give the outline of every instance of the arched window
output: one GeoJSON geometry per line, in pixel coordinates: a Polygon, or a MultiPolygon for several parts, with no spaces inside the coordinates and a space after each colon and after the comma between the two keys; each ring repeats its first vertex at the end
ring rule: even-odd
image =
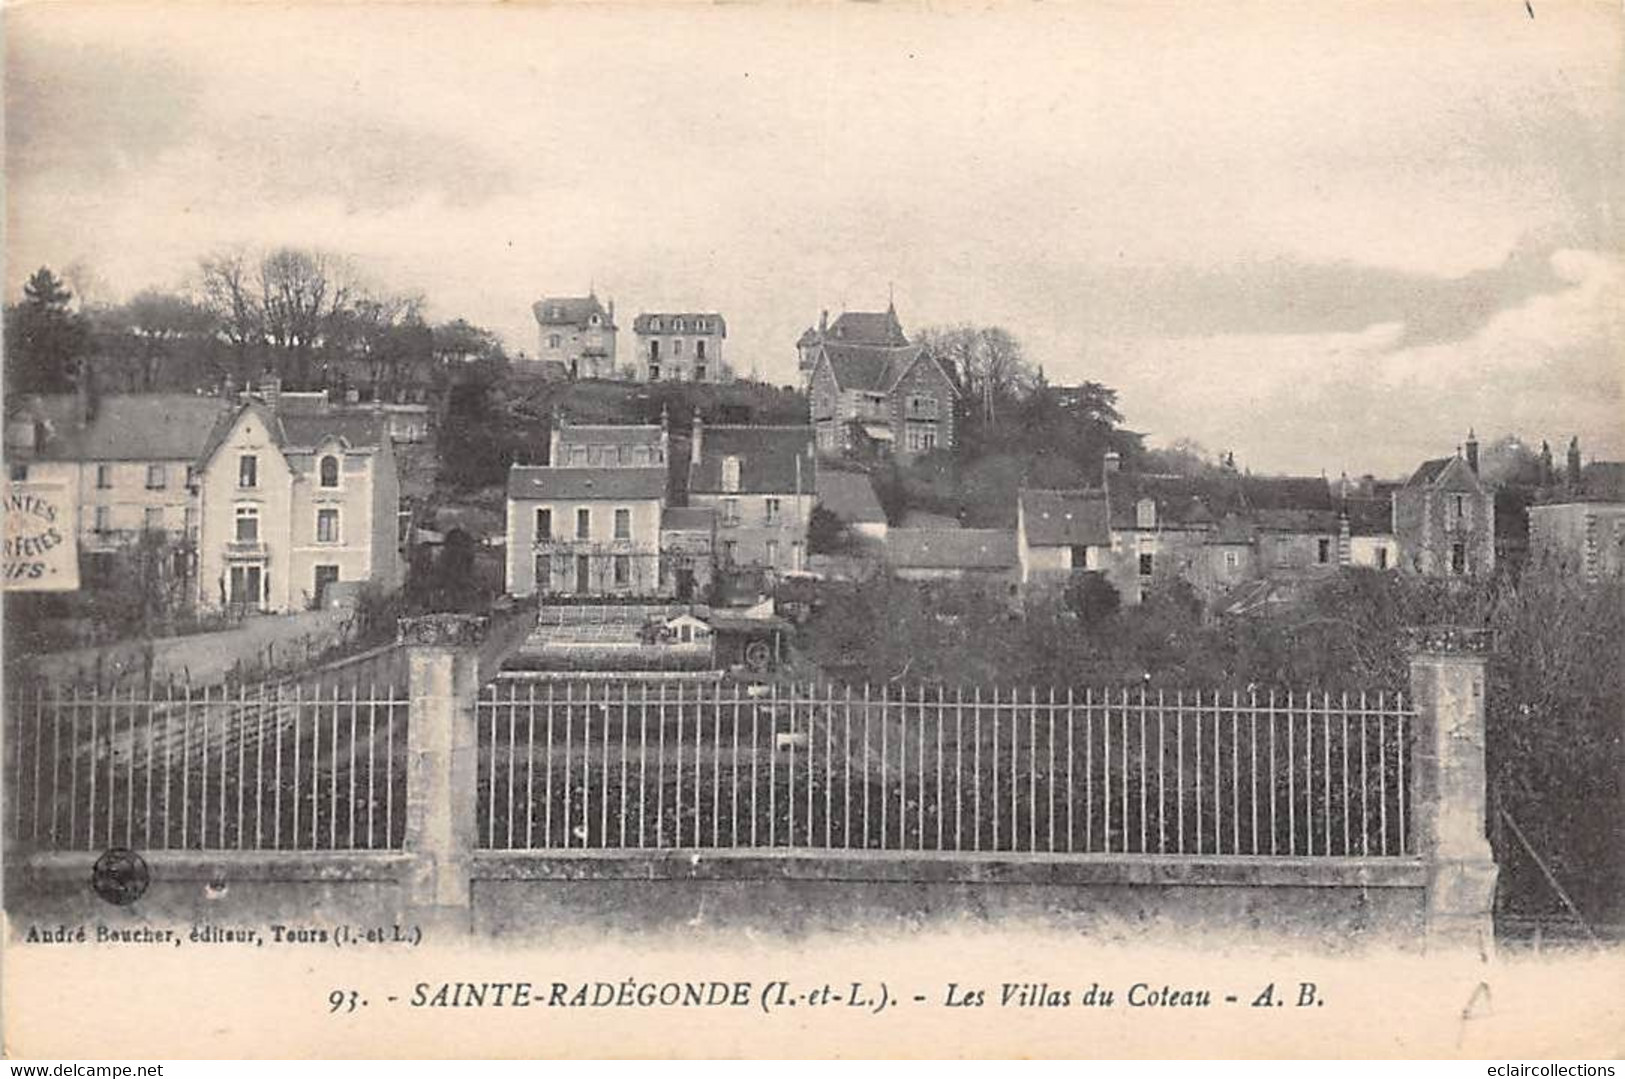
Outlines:
{"type": "Polygon", "coordinates": [[[333,455],[325,455],[320,459],[319,468],[319,485],[323,488],[335,488],[339,486],[339,477],[340,471],[338,458],[333,455]]]}

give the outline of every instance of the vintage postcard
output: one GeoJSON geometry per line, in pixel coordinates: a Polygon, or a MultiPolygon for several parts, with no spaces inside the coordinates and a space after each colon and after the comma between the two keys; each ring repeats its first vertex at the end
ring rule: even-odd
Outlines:
{"type": "Polygon", "coordinates": [[[12,1058],[479,1057],[1303,1057],[1612,1058],[1625,1049],[1625,391],[1625,18],[1618,3],[1516,0],[1451,3],[110,4],[14,3],[5,12],[3,1044],[12,1058]]]}

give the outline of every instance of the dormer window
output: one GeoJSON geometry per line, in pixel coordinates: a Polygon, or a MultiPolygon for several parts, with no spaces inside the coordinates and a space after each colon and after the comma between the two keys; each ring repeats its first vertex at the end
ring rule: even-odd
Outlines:
{"type": "Polygon", "coordinates": [[[1155,501],[1149,498],[1144,498],[1139,500],[1136,506],[1136,527],[1143,529],[1156,529],[1156,506],[1155,501]]]}
{"type": "Polygon", "coordinates": [[[339,487],[340,467],[339,459],[335,455],[329,454],[321,457],[318,468],[319,475],[318,479],[320,488],[335,488],[339,487]]]}
{"type": "Polygon", "coordinates": [[[238,487],[246,489],[258,488],[257,456],[251,455],[240,455],[239,460],[239,468],[238,487]]]}
{"type": "Polygon", "coordinates": [[[721,478],[723,492],[738,492],[740,482],[740,461],[738,457],[730,455],[723,458],[721,478]]]}

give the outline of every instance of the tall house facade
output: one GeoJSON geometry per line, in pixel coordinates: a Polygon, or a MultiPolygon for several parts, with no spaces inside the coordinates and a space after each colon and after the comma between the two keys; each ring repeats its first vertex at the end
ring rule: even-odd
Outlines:
{"type": "Polygon", "coordinates": [[[573,378],[609,379],[616,377],[616,351],[617,331],[613,298],[605,307],[591,291],[586,297],[546,297],[533,304],[533,312],[538,324],[538,349],[536,358],[539,364],[559,364],[573,378]]]}
{"type": "Polygon", "coordinates": [[[806,563],[807,529],[817,496],[816,456],[810,426],[740,426],[706,425],[696,416],[691,437],[688,488],[689,505],[715,512],[715,549],[718,566],[765,569],[780,572],[804,570],[806,563]]]}
{"type": "Polygon", "coordinates": [[[1495,561],[1495,505],[1493,493],[1478,475],[1477,442],[1469,436],[1465,455],[1424,461],[1405,484],[1393,492],[1393,524],[1402,571],[1442,577],[1483,576],[1493,572],[1495,561]]]}
{"type": "Polygon", "coordinates": [[[321,605],[333,585],[372,582],[394,589],[402,582],[402,566],[398,544],[399,481],[388,421],[382,414],[317,407],[282,410],[275,401],[250,400],[217,421],[197,464],[199,484],[198,602],[204,607],[281,613],[321,605]]]}
{"type": "Polygon", "coordinates": [[[662,518],[666,503],[667,475],[666,467],[558,467],[514,466],[510,469],[507,503],[507,591],[514,596],[652,596],[661,591],[660,551],[662,518]]]}
{"type": "Polygon", "coordinates": [[[860,439],[905,459],[954,446],[956,386],[937,360],[906,339],[893,307],[884,312],[845,312],[832,324],[824,313],[817,328],[806,331],[798,343],[799,364],[807,381],[810,415],[819,452],[834,454],[856,449],[860,439]]]}
{"type": "Polygon", "coordinates": [[[643,313],[635,317],[633,327],[636,340],[636,380],[648,382],[668,381],[713,383],[725,380],[723,348],[727,333],[725,319],[718,313],[643,313]]]}

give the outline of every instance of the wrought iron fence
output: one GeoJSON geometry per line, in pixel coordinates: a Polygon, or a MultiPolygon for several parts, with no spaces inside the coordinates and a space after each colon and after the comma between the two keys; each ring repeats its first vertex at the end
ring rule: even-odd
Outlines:
{"type": "Polygon", "coordinates": [[[149,850],[336,850],[400,848],[405,828],[407,700],[391,691],[348,689],[315,694],[300,687],[268,684],[231,691],[179,689],[152,694],[42,689],[7,696],[7,744],[11,749],[8,815],[14,842],[24,848],[93,851],[119,845],[149,850]]]}
{"type": "Polygon", "coordinates": [[[1396,856],[1410,853],[1408,759],[1415,715],[1401,696],[1388,694],[1119,691],[875,690],[806,685],[770,688],[765,694],[723,683],[542,683],[506,680],[485,687],[478,702],[478,833],[489,849],[783,848],[944,852],[1018,852],[1312,856],[1396,856]]]}

